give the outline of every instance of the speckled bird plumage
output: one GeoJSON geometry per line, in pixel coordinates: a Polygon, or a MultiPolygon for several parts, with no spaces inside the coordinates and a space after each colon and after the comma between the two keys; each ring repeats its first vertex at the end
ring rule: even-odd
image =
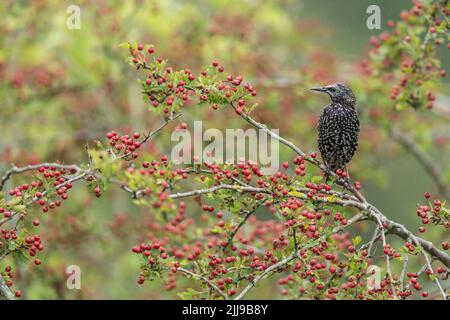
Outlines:
{"type": "Polygon", "coordinates": [[[318,125],[318,147],[321,154],[322,158],[328,169],[334,172],[339,169],[346,169],[346,167],[354,155],[358,145],[360,125],[356,108],[356,99],[351,89],[342,84],[332,84],[322,88],[315,88],[314,90],[327,93],[331,97],[331,102],[323,111],[320,117],[318,125]]]}

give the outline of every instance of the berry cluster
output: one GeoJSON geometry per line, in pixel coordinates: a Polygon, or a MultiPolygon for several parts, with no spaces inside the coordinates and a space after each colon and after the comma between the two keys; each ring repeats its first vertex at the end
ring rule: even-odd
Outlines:
{"type": "Polygon", "coordinates": [[[243,78],[240,74],[235,76],[231,75],[221,78],[220,76],[224,71],[224,67],[220,65],[218,61],[213,61],[211,65],[200,73],[198,77],[194,76],[190,69],[175,71],[171,68],[166,66],[167,61],[159,57],[154,57],[154,46],[138,44],[133,45],[129,43],[127,45],[130,51],[130,63],[138,69],[143,68],[147,73],[146,78],[141,81],[143,92],[150,102],[155,111],[169,116],[180,111],[181,108],[188,104],[195,96],[200,103],[209,103],[215,111],[222,104],[232,104],[238,114],[242,113],[246,107],[246,100],[257,95],[255,88],[249,83],[243,84],[243,78]],[[144,48],[149,48],[146,55],[144,48]]]}
{"type": "Polygon", "coordinates": [[[114,131],[110,131],[106,136],[109,140],[109,144],[111,147],[110,151],[117,157],[121,157],[125,159],[136,159],[138,156],[136,150],[141,147],[142,143],[139,139],[140,138],[140,134],[136,132],[131,135],[120,135],[114,131]]]}
{"type": "Polygon", "coordinates": [[[380,70],[384,73],[385,81],[394,82],[391,88],[390,98],[394,101],[397,109],[402,110],[409,106],[416,109],[424,107],[432,110],[436,96],[429,89],[432,82],[447,75],[446,71],[441,68],[439,60],[436,56],[437,49],[445,42],[448,31],[445,22],[450,14],[445,2],[426,5],[418,0],[413,0],[414,6],[408,11],[402,11],[400,15],[401,21],[396,24],[392,21],[388,21],[387,25],[393,31],[381,33],[379,37],[370,38],[371,50],[371,61],[363,60],[360,66],[365,75],[379,77],[380,70]],[[423,40],[423,45],[416,45],[423,40]],[[424,25],[429,27],[424,29],[424,25]]]}
{"type": "MultiPolygon", "coordinates": [[[[12,287],[14,284],[15,273],[12,271],[12,267],[10,266],[6,266],[4,269],[4,274],[3,272],[1,273],[4,277],[6,280],[6,284],[8,287],[12,287]]],[[[19,298],[23,295],[22,294],[21,290],[16,290],[14,294],[15,294],[15,297],[19,298]]]]}

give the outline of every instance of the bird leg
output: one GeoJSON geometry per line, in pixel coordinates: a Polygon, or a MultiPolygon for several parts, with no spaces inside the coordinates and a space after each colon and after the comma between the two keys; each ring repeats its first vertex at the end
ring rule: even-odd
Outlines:
{"type": "Polygon", "coordinates": [[[351,182],[350,175],[346,164],[344,167],[344,169],[346,173],[347,179],[349,184],[351,185],[351,182]]]}
{"type": "Polygon", "coordinates": [[[331,170],[329,166],[325,163],[324,164],[325,166],[323,179],[323,183],[327,184],[330,176],[331,174],[331,170]]]}
{"type": "Polygon", "coordinates": [[[343,180],[346,180],[346,183],[344,183],[343,188],[344,191],[351,191],[350,188],[352,184],[349,173],[349,172],[346,164],[344,167],[344,170],[346,174],[346,178],[343,180]]]}

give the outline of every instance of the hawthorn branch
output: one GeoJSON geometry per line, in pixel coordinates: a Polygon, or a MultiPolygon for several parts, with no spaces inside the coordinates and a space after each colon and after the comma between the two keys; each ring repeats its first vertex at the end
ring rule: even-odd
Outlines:
{"type": "Polygon", "coordinates": [[[177,268],[177,270],[194,278],[200,279],[203,282],[226,300],[228,300],[228,296],[219,288],[212,282],[207,278],[202,275],[198,274],[197,274],[186,269],[179,267],[181,268],[177,268]]]}
{"type": "MultiPolygon", "coordinates": [[[[304,158],[308,162],[314,165],[324,172],[335,178],[337,183],[343,186],[347,189],[351,191],[354,196],[358,198],[362,202],[366,202],[365,197],[350,183],[348,179],[343,179],[333,172],[329,172],[325,165],[318,160],[309,156],[293,143],[285,139],[271,130],[265,125],[258,122],[251,117],[247,114],[240,112],[240,116],[247,122],[256,128],[261,130],[274,139],[278,141],[288,147],[300,156],[304,158]]],[[[232,108],[236,111],[236,107],[232,102],[231,104],[232,108]]]]}
{"type": "Polygon", "coordinates": [[[4,279],[0,273],[0,295],[3,299],[8,300],[13,300],[15,299],[15,295],[14,294],[6,283],[4,279]]]}
{"type": "MultiPolygon", "coordinates": [[[[64,182],[54,187],[53,190],[57,190],[65,185],[69,183],[74,183],[85,178],[87,176],[91,174],[91,170],[81,170],[81,168],[78,172],[79,174],[70,178],[64,182]]],[[[11,220],[14,216],[16,216],[18,212],[12,212],[11,217],[2,219],[0,221],[0,226],[11,220]]],[[[35,202],[39,200],[39,198],[35,196],[25,203],[26,206],[30,205],[35,202]]],[[[44,191],[43,193],[42,191],[42,196],[48,195],[48,191],[44,191]]],[[[42,165],[38,167],[39,169],[42,165]]]]}
{"type": "Polygon", "coordinates": [[[147,142],[148,140],[152,138],[161,131],[171,122],[175,120],[181,116],[182,114],[183,113],[179,113],[169,118],[156,129],[152,131],[149,132],[146,136],[141,142],[143,144],[147,142]]]}
{"type": "MultiPolygon", "coordinates": [[[[428,265],[426,262],[422,267],[417,273],[417,277],[415,278],[419,279],[428,269],[428,265]]],[[[405,286],[404,290],[405,292],[410,290],[412,285],[412,282],[410,282],[405,286]]],[[[403,299],[405,299],[404,296],[403,299]]]]}
{"type": "MultiPolygon", "coordinates": [[[[362,245],[360,249],[362,250],[367,248],[367,257],[373,258],[374,254],[372,251],[374,245],[378,240],[382,236],[378,234],[379,230],[379,226],[376,226],[373,234],[371,240],[367,243],[363,245],[362,245]]],[[[355,290],[353,295],[353,299],[355,299],[358,293],[358,289],[364,277],[360,277],[358,280],[356,287],[355,285],[355,290]]],[[[361,273],[363,269],[363,265],[361,264],[359,268],[359,273],[361,273]]],[[[332,275],[335,276],[335,274],[332,275]]]]}
{"type": "Polygon", "coordinates": [[[248,192],[265,193],[269,193],[268,189],[253,187],[247,187],[235,185],[221,184],[205,189],[200,189],[187,192],[183,192],[171,194],[170,193],[169,198],[175,199],[179,199],[184,198],[196,196],[203,194],[214,193],[215,191],[222,190],[233,190],[241,192],[248,192]]]}
{"type": "MultiPolygon", "coordinates": [[[[389,219],[384,215],[374,206],[369,203],[362,203],[358,201],[345,199],[330,199],[322,197],[314,197],[311,201],[344,207],[352,207],[358,209],[361,215],[364,219],[368,219],[381,224],[386,231],[399,237],[405,241],[413,240],[429,254],[434,258],[440,261],[448,268],[450,268],[450,256],[439,249],[431,242],[415,235],[403,225],[389,219]]],[[[254,187],[246,187],[238,185],[233,185],[221,184],[208,188],[170,194],[168,198],[177,199],[191,197],[203,194],[213,193],[219,190],[234,190],[240,192],[247,192],[262,193],[272,195],[271,191],[267,189],[254,187]]],[[[308,199],[306,194],[302,194],[301,200],[308,199]]],[[[341,230],[340,228],[336,228],[333,232],[337,232],[341,230]]],[[[130,190],[130,193],[142,191],[143,190],[135,191],[130,190]]],[[[293,197],[293,195],[288,195],[285,197],[293,197]]]]}
{"type": "MultiPolygon", "coordinates": [[[[0,272],[0,299],[12,300],[15,299],[15,295],[11,290],[10,288],[6,283],[3,277],[0,272]]],[[[7,256],[12,252],[15,250],[10,251],[8,250],[7,249],[0,257],[0,262],[7,256]]]]}
{"type": "Polygon", "coordinates": [[[375,252],[372,252],[374,246],[377,241],[381,238],[381,234],[379,234],[379,228],[377,225],[370,241],[362,246],[361,245],[361,249],[363,249],[367,248],[368,255],[366,256],[371,257],[375,256],[375,252]]]}
{"type": "MultiPolygon", "coordinates": [[[[387,273],[389,277],[391,289],[392,289],[393,295],[395,299],[398,299],[397,293],[395,287],[395,282],[392,273],[390,263],[390,257],[389,255],[384,253],[386,260],[386,265],[387,273]]],[[[380,232],[383,246],[383,248],[386,248],[387,244],[384,227],[379,217],[376,217],[377,221],[379,225],[380,232]]]]}
{"type": "MultiPolygon", "coordinates": [[[[443,298],[443,300],[445,300],[447,299],[447,295],[441,285],[437,277],[435,277],[434,280],[435,283],[439,290],[439,291],[443,298]]],[[[426,264],[428,268],[432,273],[433,271],[432,264],[426,252],[422,252],[426,261],[426,264]]],[[[416,244],[418,244],[417,240],[415,240],[416,244]]]]}
{"type": "Polygon", "coordinates": [[[227,237],[227,244],[223,247],[223,251],[225,251],[225,250],[232,242],[237,233],[241,228],[247,221],[250,216],[254,213],[257,208],[255,208],[255,209],[247,211],[246,213],[240,222],[227,237]]]}
{"type": "MultiPolygon", "coordinates": [[[[366,201],[362,202],[358,200],[335,198],[331,199],[323,197],[313,197],[310,201],[332,205],[337,205],[343,207],[352,207],[358,209],[360,212],[348,220],[347,226],[360,221],[368,219],[382,225],[384,230],[399,237],[405,241],[409,241],[411,239],[415,242],[434,258],[442,262],[448,268],[450,268],[450,256],[439,249],[431,242],[415,235],[403,225],[389,219],[384,215],[374,206],[366,201]]],[[[250,186],[246,186],[229,184],[220,184],[204,189],[198,189],[186,192],[171,193],[168,198],[178,199],[196,196],[203,194],[213,193],[220,190],[233,190],[240,192],[260,193],[273,195],[272,191],[267,189],[250,186]]],[[[138,190],[136,191],[120,183],[121,188],[130,193],[137,198],[144,195],[145,190],[138,190]]],[[[299,197],[303,200],[308,200],[307,194],[298,191],[303,196],[299,197]]],[[[334,232],[342,231],[342,227],[336,227],[334,232]]],[[[294,197],[291,193],[285,197],[294,197]]]]}
{"type": "Polygon", "coordinates": [[[71,170],[75,170],[75,172],[79,172],[81,169],[79,166],[75,165],[67,165],[56,163],[39,163],[41,164],[22,166],[24,167],[18,167],[13,164],[11,168],[5,172],[5,173],[0,180],[0,190],[3,190],[5,184],[12,176],[16,174],[20,174],[26,172],[40,169],[42,167],[54,167],[58,169],[71,170]]]}
{"type": "Polygon", "coordinates": [[[403,292],[404,288],[405,276],[407,271],[407,267],[409,262],[409,255],[406,255],[405,260],[403,264],[402,270],[400,274],[399,280],[401,285],[401,289],[403,292]]]}
{"type": "MultiPolygon", "coordinates": [[[[179,113],[166,119],[165,120],[160,126],[155,129],[148,132],[140,142],[141,144],[145,144],[147,142],[151,139],[161,131],[171,122],[178,118],[183,114],[181,113],[179,113]]],[[[129,152],[124,154],[118,159],[124,159],[131,155],[132,153],[133,152],[129,152]]]]}
{"type": "MultiPolygon", "coordinates": [[[[309,189],[301,188],[297,190],[300,194],[296,195],[289,194],[283,197],[299,197],[303,200],[340,206],[356,208],[359,212],[350,219],[348,225],[367,219],[371,220],[382,226],[381,236],[385,244],[385,231],[394,234],[405,241],[413,241],[425,251],[425,258],[427,262],[427,267],[432,268],[427,254],[443,263],[446,267],[450,269],[450,257],[444,252],[435,247],[432,243],[415,235],[402,225],[389,219],[374,206],[370,204],[360,192],[347,180],[340,178],[334,173],[329,173],[336,178],[336,182],[352,193],[352,196],[335,190],[328,193],[337,197],[325,197],[321,195],[310,198],[306,195],[309,189]]],[[[180,199],[214,192],[225,189],[238,192],[261,193],[276,197],[282,197],[267,189],[255,187],[234,181],[239,184],[219,184],[209,188],[169,194],[170,199],[180,199]]],[[[307,161],[325,172],[328,171],[321,162],[307,155],[293,143],[276,134],[266,126],[254,120],[247,114],[241,113],[241,117],[255,127],[262,130],[272,138],[277,140],[291,149],[307,161]]],[[[297,257],[296,251],[279,262],[269,267],[255,278],[235,299],[238,300],[244,297],[250,289],[272,272],[285,265],[297,257]]],[[[0,181],[2,189],[7,180],[14,174],[37,169],[46,164],[33,165],[21,168],[15,167],[7,171],[0,181]]],[[[94,169],[83,170],[70,164],[66,169],[75,169],[80,174],[64,182],[61,186],[69,182],[74,182],[82,179],[89,174],[101,175],[101,171],[96,173],[94,169]]],[[[118,185],[124,190],[132,194],[135,199],[145,195],[145,190],[134,190],[119,181],[110,181],[118,185]]],[[[181,270],[185,273],[197,277],[206,283],[223,297],[227,297],[221,290],[217,291],[209,280],[186,269],[181,270]]],[[[165,127],[168,122],[177,117],[168,120],[156,130],[149,133],[143,140],[145,142],[165,127]]],[[[47,164],[60,167],[66,165],[54,164],[47,164]]],[[[442,286],[437,282],[442,295],[442,286]]],[[[334,233],[340,230],[335,228],[334,233]]],[[[56,185],[55,189],[61,187],[56,185]]],[[[38,200],[33,198],[32,202],[38,200]]],[[[240,227],[245,223],[246,218],[240,227]]],[[[0,225],[5,222],[0,221],[0,225]]]]}
{"type": "Polygon", "coordinates": [[[297,257],[297,251],[295,251],[287,257],[277,263],[276,263],[265,270],[260,274],[253,279],[240,293],[234,300],[240,300],[254,287],[262,280],[271,273],[282,267],[286,265],[297,257]]]}
{"type": "MultiPolygon", "coordinates": [[[[369,203],[361,203],[356,201],[336,199],[333,203],[342,206],[348,206],[360,209],[360,213],[364,215],[369,219],[376,222],[380,220],[384,228],[391,233],[399,237],[405,241],[413,240],[428,253],[433,257],[443,263],[448,268],[450,268],[450,256],[436,247],[433,243],[415,235],[403,225],[389,219],[384,215],[375,207],[369,203]]],[[[325,199],[318,198],[317,201],[321,202],[330,203],[325,199]]]]}

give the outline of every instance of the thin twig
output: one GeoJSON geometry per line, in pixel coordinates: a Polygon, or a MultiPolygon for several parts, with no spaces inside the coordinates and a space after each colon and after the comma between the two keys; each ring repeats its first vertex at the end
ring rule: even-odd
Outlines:
{"type": "Polygon", "coordinates": [[[66,165],[58,163],[39,163],[41,164],[22,166],[24,167],[18,167],[14,165],[8,170],[5,173],[0,180],[0,190],[3,190],[3,188],[5,184],[13,175],[23,173],[29,171],[37,170],[41,168],[42,167],[54,167],[58,169],[70,170],[74,170],[77,172],[81,170],[80,166],[74,165],[66,165]]]}
{"type": "MultiPolygon", "coordinates": [[[[163,129],[171,122],[178,118],[183,114],[181,113],[179,113],[174,116],[165,120],[159,127],[154,130],[152,130],[147,134],[145,136],[140,142],[141,144],[145,144],[148,140],[152,138],[156,135],[163,129]]],[[[132,154],[131,150],[130,152],[125,153],[120,157],[117,159],[124,159],[131,155],[132,154]]]]}
{"type": "Polygon", "coordinates": [[[1,274],[0,275],[0,296],[5,299],[8,300],[13,300],[15,299],[15,295],[14,294],[6,283],[1,274]]]}
{"type": "MultiPolygon", "coordinates": [[[[390,283],[394,298],[396,299],[398,298],[395,287],[395,282],[392,273],[390,265],[390,257],[388,254],[384,254],[384,255],[386,259],[386,265],[387,273],[389,277],[390,283]]],[[[385,229],[380,219],[378,218],[377,217],[377,221],[379,225],[381,236],[383,247],[384,248],[386,248],[387,244],[386,238],[385,235],[385,229]]]]}
{"type": "Polygon", "coordinates": [[[228,296],[219,288],[212,282],[207,278],[202,275],[198,274],[195,273],[183,268],[177,268],[178,271],[182,272],[191,276],[195,278],[197,278],[204,282],[207,285],[226,300],[228,300],[228,296]]]}
{"type": "Polygon", "coordinates": [[[253,279],[240,293],[234,300],[241,300],[252,288],[256,286],[258,282],[265,278],[267,275],[276,270],[284,266],[297,257],[297,252],[294,251],[292,254],[275,264],[271,266],[265,270],[260,274],[253,279]]]}
{"type": "Polygon", "coordinates": [[[254,209],[247,212],[246,213],[240,222],[227,237],[227,242],[225,246],[223,246],[222,250],[225,251],[228,246],[231,245],[232,242],[235,236],[240,229],[247,221],[250,216],[254,213],[257,208],[254,209]]]}
{"type": "MultiPolygon", "coordinates": [[[[314,197],[311,201],[344,207],[353,207],[361,211],[353,217],[358,217],[358,219],[350,219],[346,226],[365,219],[369,219],[382,224],[386,231],[399,237],[406,241],[410,239],[415,239],[420,246],[433,257],[442,262],[446,267],[450,268],[450,256],[436,247],[433,243],[415,235],[403,225],[389,219],[384,215],[374,206],[367,202],[362,203],[358,201],[335,198],[314,197]]],[[[177,199],[191,197],[215,192],[224,189],[240,192],[263,193],[273,195],[272,191],[262,188],[248,186],[248,187],[237,185],[221,184],[205,189],[199,189],[186,192],[182,192],[170,194],[168,198],[177,199]]],[[[123,189],[139,197],[145,194],[145,189],[135,191],[128,187],[121,185],[123,189]]],[[[301,193],[301,200],[309,199],[306,194],[301,193]]],[[[342,226],[334,228],[333,232],[341,232],[342,226]]],[[[289,194],[285,197],[295,197],[289,194]]]]}
{"type": "Polygon", "coordinates": [[[407,267],[409,262],[409,255],[406,255],[403,265],[399,280],[400,280],[401,288],[402,292],[404,289],[404,284],[405,276],[407,271],[407,267]]]}
{"type": "MultiPolygon", "coordinates": [[[[71,184],[85,178],[86,176],[90,174],[90,170],[85,171],[81,170],[78,172],[82,172],[78,175],[73,177],[58,185],[54,187],[54,190],[57,190],[67,184],[71,184]]],[[[9,218],[5,218],[1,220],[0,221],[0,226],[9,221],[15,216],[16,216],[18,212],[16,211],[17,212],[12,212],[11,216],[9,218]]],[[[25,205],[29,205],[41,199],[35,196],[30,199],[25,205]]],[[[49,192],[45,191],[41,193],[43,197],[44,196],[49,192]]]]}

